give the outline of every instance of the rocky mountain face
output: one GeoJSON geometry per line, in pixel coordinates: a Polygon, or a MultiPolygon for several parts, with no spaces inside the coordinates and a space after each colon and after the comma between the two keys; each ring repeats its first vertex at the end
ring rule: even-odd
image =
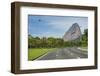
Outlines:
{"type": "Polygon", "coordinates": [[[63,38],[64,41],[70,41],[80,39],[80,38],[82,34],[79,26],[78,23],[74,23],[64,35],[63,38]]]}

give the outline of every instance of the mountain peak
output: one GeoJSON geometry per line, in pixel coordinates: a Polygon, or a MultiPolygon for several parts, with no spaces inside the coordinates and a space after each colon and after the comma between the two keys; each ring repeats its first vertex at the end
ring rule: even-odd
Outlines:
{"type": "Polygon", "coordinates": [[[63,39],[65,41],[70,41],[74,40],[79,39],[82,34],[81,35],[81,31],[78,23],[76,23],[72,24],[72,25],[66,33],[64,34],[63,39]]]}

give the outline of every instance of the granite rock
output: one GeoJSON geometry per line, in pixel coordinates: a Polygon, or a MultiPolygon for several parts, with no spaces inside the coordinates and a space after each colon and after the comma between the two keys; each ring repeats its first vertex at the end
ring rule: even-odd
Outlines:
{"type": "Polygon", "coordinates": [[[67,32],[66,31],[63,37],[63,40],[66,41],[70,41],[80,39],[80,38],[82,34],[78,23],[76,23],[72,24],[72,25],[67,32]]]}

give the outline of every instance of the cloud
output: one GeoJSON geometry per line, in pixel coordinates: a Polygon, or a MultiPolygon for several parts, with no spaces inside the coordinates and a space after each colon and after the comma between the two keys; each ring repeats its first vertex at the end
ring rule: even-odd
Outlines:
{"type": "Polygon", "coordinates": [[[66,17],[58,16],[30,16],[29,21],[29,27],[28,25],[29,29],[28,27],[29,31],[29,34],[32,34],[33,36],[46,37],[44,36],[49,37],[53,37],[51,36],[56,37],[62,37],[67,30],[68,32],[68,30],[72,25],[72,24],[76,23],[80,24],[78,25],[81,26],[81,30],[83,33],[84,29],[86,29],[88,25],[88,18],[86,17],[78,17],[64,16],[66,17]],[[41,19],[41,22],[40,22],[37,20],[41,19]]]}
{"type": "Polygon", "coordinates": [[[50,26],[55,29],[64,30],[62,31],[67,31],[70,27],[72,24],[73,23],[68,22],[65,20],[54,20],[56,21],[51,21],[47,24],[50,26]]]}
{"type": "Polygon", "coordinates": [[[47,24],[50,26],[55,29],[57,29],[65,31],[65,32],[69,30],[68,29],[75,23],[78,23],[83,34],[84,29],[86,29],[88,25],[88,18],[86,17],[67,17],[63,18],[54,20],[49,20],[51,21],[47,24]]]}
{"type": "Polygon", "coordinates": [[[37,36],[41,37],[39,38],[46,37],[50,37],[61,38],[63,34],[59,33],[59,34],[56,32],[57,33],[47,32],[42,33],[44,32],[40,33],[42,34],[31,34],[36,37],[37,36]]]}

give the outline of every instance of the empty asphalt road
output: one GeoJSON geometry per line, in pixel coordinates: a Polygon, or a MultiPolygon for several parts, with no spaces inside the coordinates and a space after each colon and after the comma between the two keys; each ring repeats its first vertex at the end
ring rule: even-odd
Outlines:
{"type": "Polygon", "coordinates": [[[48,60],[61,59],[74,59],[83,58],[87,58],[88,56],[87,51],[83,51],[79,49],[76,48],[78,47],[72,47],[70,48],[63,48],[57,49],[42,56],[37,59],[38,60],[48,60]]]}

